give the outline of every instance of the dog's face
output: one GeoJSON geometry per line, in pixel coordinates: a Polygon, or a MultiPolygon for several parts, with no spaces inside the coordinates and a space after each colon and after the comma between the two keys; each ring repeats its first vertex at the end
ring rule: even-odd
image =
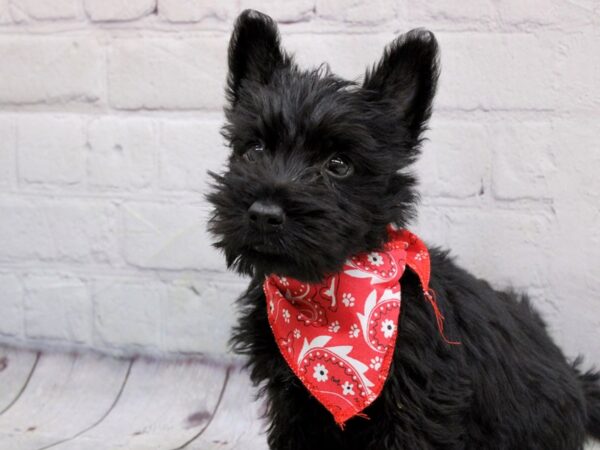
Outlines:
{"type": "Polygon", "coordinates": [[[228,264],[241,272],[258,276],[275,273],[307,281],[319,281],[325,274],[338,271],[350,254],[380,247],[386,238],[386,226],[392,222],[401,227],[412,216],[416,199],[414,178],[403,170],[417,157],[422,132],[429,115],[437,79],[437,44],[432,34],[422,30],[414,30],[400,37],[387,48],[381,61],[368,71],[362,85],[340,79],[325,69],[301,71],[281,48],[276,24],[268,17],[255,11],[244,11],[237,20],[229,48],[228,104],[224,134],[232,149],[227,172],[214,176],[214,191],[207,196],[215,208],[209,227],[218,240],[215,245],[225,252],[228,264]]]}

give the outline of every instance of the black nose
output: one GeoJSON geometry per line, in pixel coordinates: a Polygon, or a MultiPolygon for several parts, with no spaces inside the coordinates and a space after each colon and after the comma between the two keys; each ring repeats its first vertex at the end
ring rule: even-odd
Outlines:
{"type": "Polygon", "coordinates": [[[268,201],[256,200],[250,207],[248,211],[250,222],[263,231],[271,231],[276,229],[284,223],[285,219],[285,215],[283,209],[278,205],[268,201]]]}

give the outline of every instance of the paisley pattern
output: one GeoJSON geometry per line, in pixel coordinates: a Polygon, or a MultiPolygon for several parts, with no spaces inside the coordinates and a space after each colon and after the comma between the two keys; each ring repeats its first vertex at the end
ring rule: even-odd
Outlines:
{"type": "Polygon", "coordinates": [[[429,296],[429,255],[423,242],[407,230],[397,230],[389,227],[389,240],[382,250],[355,255],[350,258],[339,273],[327,276],[321,283],[311,284],[273,274],[266,278],[263,286],[267,302],[268,318],[280,351],[291,368],[307,388],[333,415],[336,422],[341,425],[350,418],[358,414],[378,397],[388,374],[395,346],[401,303],[400,279],[407,265],[418,275],[425,293],[429,296]]]}

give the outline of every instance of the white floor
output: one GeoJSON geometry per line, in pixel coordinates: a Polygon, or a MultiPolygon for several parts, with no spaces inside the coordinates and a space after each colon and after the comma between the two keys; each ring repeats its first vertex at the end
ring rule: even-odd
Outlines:
{"type": "Polygon", "coordinates": [[[54,354],[17,351],[0,347],[0,450],[40,450],[50,448],[60,450],[95,450],[116,449],[143,450],[148,449],[267,450],[265,439],[260,429],[259,405],[252,401],[252,392],[245,373],[233,368],[220,367],[195,361],[168,362],[146,359],[115,359],[92,354],[54,354]]]}
{"type": "MultiPolygon", "coordinates": [[[[252,401],[252,391],[246,374],[235,368],[221,367],[193,360],[170,362],[139,358],[133,359],[117,359],[91,354],[39,353],[0,347],[0,450],[41,450],[50,448],[60,450],[105,450],[109,449],[150,450],[196,449],[201,450],[267,450],[259,416],[260,405],[252,401]]],[[[599,444],[589,446],[586,450],[600,450],[599,444]]]]}

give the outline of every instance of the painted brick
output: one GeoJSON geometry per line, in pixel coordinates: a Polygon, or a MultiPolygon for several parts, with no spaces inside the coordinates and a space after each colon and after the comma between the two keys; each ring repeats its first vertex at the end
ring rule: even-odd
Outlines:
{"type": "Polygon", "coordinates": [[[600,218],[600,179],[597,175],[597,169],[600,165],[600,155],[597,136],[600,131],[600,123],[593,117],[570,119],[560,118],[553,122],[553,134],[552,145],[556,159],[557,171],[554,177],[549,179],[549,187],[552,193],[552,206],[556,215],[553,249],[555,255],[561,255],[548,261],[548,273],[561,273],[568,269],[578,267],[567,277],[563,276],[551,277],[550,286],[559,297],[565,299],[563,304],[565,309],[571,307],[573,298],[587,307],[571,312],[572,316],[578,315],[586,322],[594,320],[599,321],[600,316],[588,316],[586,310],[597,308],[597,300],[600,296],[600,286],[597,267],[600,267],[600,230],[598,226],[600,218]]]}
{"type": "Polygon", "coordinates": [[[301,34],[283,35],[283,46],[294,54],[296,60],[303,68],[317,67],[326,61],[331,68],[333,72],[343,77],[353,80],[362,78],[366,68],[371,66],[381,58],[385,46],[394,39],[395,34],[334,34],[320,35],[318,39],[314,39],[313,35],[301,34]]]}
{"type": "Polygon", "coordinates": [[[79,279],[67,276],[54,275],[33,275],[25,277],[25,331],[28,338],[58,340],[90,344],[91,330],[92,305],[86,285],[79,279]]]}
{"type": "Polygon", "coordinates": [[[77,17],[80,11],[80,4],[79,0],[19,0],[19,7],[22,8],[27,15],[34,19],[39,20],[72,19],[77,17]]]}
{"type": "Polygon", "coordinates": [[[119,260],[118,227],[118,215],[116,206],[107,202],[90,200],[64,200],[49,201],[38,204],[38,209],[44,218],[44,222],[50,234],[54,251],[54,260],[81,264],[90,263],[110,264],[119,260]]]}
{"type": "Polygon", "coordinates": [[[489,144],[493,149],[493,164],[492,187],[495,198],[512,199],[526,198],[541,199],[550,197],[548,189],[548,177],[552,176],[557,170],[552,149],[553,133],[549,123],[524,122],[495,124],[490,126],[489,135],[495,138],[489,140],[489,144]]]}
{"type": "Polygon", "coordinates": [[[0,37],[0,80],[0,104],[36,104],[47,103],[60,104],[69,102],[88,103],[97,103],[103,93],[104,65],[103,49],[94,39],[52,37],[36,38],[32,36],[26,37],[17,37],[5,35],[0,37]]]}
{"type": "Polygon", "coordinates": [[[477,28],[485,29],[518,29],[529,30],[554,25],[563,28],[567,25],[576,26],[592,24],[594,15],[592,2],[587,6],[582,4],[577,7],[558,0],[534,0],[526,2],[521,2],[506,0],[496,2],[485,0],[469,3],[468,7],[457,7],[456,3],[451,0],[434,0],[421,4],[417,8],[408,6],[405,9],[408,23],[426,26],[436,29],[452,29],[461,30],[477,28]]]}
{"type": "Polygon", "coordinates": [[[230,301],[245,282],[225,273],[224,258],[211,248],[205,228],[209,208],[204,201],[207,168],[219,169],[226,155],[219,135],[229,33],[236,13],[247,6],[264,11],[282,23],[282,41],[304,67],[328,62],[340,75],[357,80],[399,33],[421,25],[436,31],[442,51],[442,74],[434,117],[418,170],[424,195],[418,218],[410,227],[430,243],[449,247],[460,263],[499,287],[510,284],[527,291],[550,322],[550,328],[570,357],[582,352],[592,360],[600,360],[600,350],[593,339],[600,326],[600,285],[597,268],[600,264],[600,154],[598,150],[600,93],[600,10],[597,0],[470,1],[460,6],[448,0],[433,0],[417,5],[393,0],[326,0],[210,2],[203,0],[0,0],[0,259],[0,340],[66,340],[118,351],[125,349],[222,354],[234,316],[230,301]],[[109,286],[109,293],[100,295],[102,317],[94,316],[87,291],[91,286],[109,286]],[[61,284],[76,303],[71,305],[57,295],[61,284]],[[28,331],[26,335],[23,302],[27,294],[28,331]],[[73,309],[74,326],[63,313],[73,309]],[[83,330],[83,315],[93,336],[83,330]]]}
{"type": "Polygon", "coordinates": [[[218,171],[223,167],[230,150],[224,146],[223,139],[219,132],[222,122],[213,121],[209,122],[187,121],[171,121],[163,123],[161,135],[160,179],[161,187],[171,190],[190,190],[202,192],[206,192],[210,178],[207,174],[207,170],[218,171]]]}
{"type": "Polygon", "coordinates": [[[333,20],[338,20],[353,23],[359,23],[374,24],[388,20],[393,20],[395,16],[396,2],[392,0],[376,0],[367,2],[359,0],[317,0],[316,8],[318,16],[333,20]]]}
{"type": "Polygon", "coordinates": [[[522,289],[544,286],[547,282],[547,261],[551,256],[549,249],[552,240],[550,235],[551,219],[545,212],[538,213],[496,209],[484,210],[473,210],[461,208],[447,210],[446,215],[448,219],[447,243],[460,264],[477,276],[485,279],[499,287],[515,286],[522,289]]]}
{"type": "Polygon", "coordinates": [[[416,164],[416,169],[420,179],[420,191],[425,195],[435,197],[454,197],[461,198],[482,195],[490,170],[491,157],[489,146],[489,136],[483,126],[468,122],[457,122],[441,121],[436,119],[432,121],[430,129],[426,135],[428,139],[423,146],[422,156],[416,164]]]}
{"type": "Polygon", "coordinates": [[[418,26],[429,27],[433,30],[437,29],[442,24],[446,26],[450,25],[454,28],[458,28],[463,27],[465,23],[469,24],[478,23],[483,25],[496,23],[497,13],[494,6],[494,2],[490,0],[483,0],[471,2],[468,7],[457,7],[457,4],[451,0],[431,0],[421,4],[417,7],[406,6],[405,11],[407,22],[414,26],[418,26]]]}
{"type": "Polygon", "coordinates": [[[163,339],[164,349],[170,352],[225,353],[228,348],[227,344],[235,319],[232,313],[234,309],[233,302],[245,289],[244,283],[200,280],[192,280],[186,281],[182,280],[168,287],[164,305],[164,324],[163,339]],[[205,332],[210,329],[210,333],[205,332]]]}
{"type": "Polygon", "coordinates": [[[549,187],[552,193],[552,206],[556,216],[556,224],[553,231],[552,252],[553,257],[546,261],[546,270],[552,275],[548,281],[548,290],[557,304],[559,320],[564,329],[561,344],[568,355],[584,354],[597,361],[598,346],[593,338],[600,329],[600,287],[598,269],[600,265],[600,208],[600,179],[597,175],[600,159],[598,148],[598,138],[600,123],[595,116],[586,114],[569,118],[561,117],[553,121],[552,147],[556,160],[557,172],[549,181],[549,187]]]}
{"type": "Polygon", "coordinates": [[[111,117],[94,120],[90,123],[88,133],[88,145],[89,153],[87,161],[87,174],[89,184],[95,187],[114,190],[123,189],[137,189],[150,187],[154,179],[156,168],[156,161],[159,143],[156,123],[152,120],[132,118],[123,119],[111,117]]]}
{"type": "Polygon", "coordinates": [[[554,82],[553,67],[557,65],[556,58],[547,42],[538,36],[522,34],[436,33],[441,49],[441,60],[442,70],[436,103],[438,107],[450,109],[531,109],[538,110],[551,108],[562,95],[554,82]]]}
{"type": "Polygon", "coordinates": [[[160,336],[160,299],[161,295],[159,286],[155,282],[125,281],[95,281],[93,288],[94,316],[94,326],[95,340],[97,344],[121,347],[135,346],[158,347],[160,336]]]}
{"type": "Polygon", "coordinates": [[[284,2],[276,0],[262,0],[259,7],[255,1],[249,0],[240,0],[240,10],[249,9],[257,9],[270,16],[275,20],[281,23],[289,23],[300,22],[308,20],[315,14],[315,0],[297,0],[284,2]]]}
{"type": "Polygon", "coordinates": [[[0,261],[7,262],[16,262],[24,260],[47,260],[54,257],[55,251],[51,233],[43,216],[33,201],[28,199],[6,199],[2,198],[0,202],[0,261]]]}
{"type": "Polygon", "coordinates": [[[9,0],[0,0],[0,25],[8,24],[12,22],[13,20],[11,13],[10,8],[9,0]]]}
{"type": "Polygon", "coordinates": [[[156,0],[84,0],[84,7],[87,14],[92,21],[128,21],[138,19],[150,14],[156,9],[156,0]]]}
{"type": "Polygon", "coordinates": [[[23,334],[24,315],[23,308],[23,288],[20,281],[15,275],[9,274],[0,274],[0,335],[16,336],[21,337],[23,334]]]}
{"type": "MultiPolygon", "coordinates": [[[[597,213],[597,208],[586,208],[585,204],[598,206],[600,199],[600,178],[598,174],[598,168],[600,164],[600,146],[597,138],[600,133],[600,121],[593,115],[584,114],[570,118],[559,117],[552,121],[552,152],[555,158],[558,170],[555,177],[550,178],[551,188],[555,202],[561,209],[569,212],[569,217],[574,218],[573,225],[576,225],[578,210],[582,213],[589,211],[597,213]]],[[[591,231],[600,231],[597,226],[591,231]]]]}
{"type": "Polygon", "coordinates": [[[118,254],[116,228],[116,207],[98,202],[54,200],[42,202],[25,199],[1,199],[0,204],[0,261],[8,262],[27,261],[58,261],[76,263],[105,263],[117,260],[118,254]]]}
{"type": "Polygon", "coordinates": [[[124,225],[124,255],[127,262],[137,267],[174,270],[189,269],[203,270],[208,269],[223,269],[223,262],[221,257],[211,246],[209,237],[206,230],[207,216],[207,209],[205,205],[184,205],[140,203],[133,203],[129,202],[123,205],[124,225]]]}
{"type": "Polygon", "coordinates": [[[222,21],[227,20],[233,20],[237,8],[235,2],[208,2],[204,0],[159,0],[158,5],[158,12],[160,17],[170,22],[181,23],[199,22],[210,18],[222,21]]]}
{"type": "Polygon", "coordinates": [[[561,27],[570,26],[575,26],[593,23],[593,19],[598,12],[598,4],[593,0],[579,3],[577,7],[572,7],[575,5],[556,0],[534,0],[526,2],[522,2],[507,0],[503,0],[496,3],[496,9],[500,22],[524,26],[530,29],[537,25],[557,24],[561,27]],[[595,15],[593,9],[596,8],[595,15]]]}
{"type": "MultiPolygon", "coordinates": [[[[567,34],[552,34],[547,37],[550,41],[547,45],[554,50],[556,61],[555,71],[556,75],[555,86],[560,95],[555,96],[555,102],[554,107],[559,110],[586,111],[596,114],[600,111],[600,84],[596,82],[600,76],[600,56],[598,50],[600,39],[600,28],[596,25],[594,35],[577,33],[567,34]]],[[[598,9],[595,17],[600,25],[600,9],[598,9]]]]}
{"type": "Polygon", "coordinates": [[[422,238],[427,245],[443,246],[447,246],[447,223],[448,221],[442,209],[438,207],[421,205],[418,210],[418,215],[416,219],[408,228],[422,238]]]}
{"type": "Polygon", "coordinates": [[[84,179],[85,171],[85,139],[84,124],[81,118],[74,116],[58,116],[33,115],[19,118],[17,123],[18,143],[19,173],[20,180],[27,183],[43,183],[66,185],[80,184],[84,179]]]}
{"type": "Polygon", "coordinates": [[[21,3],[14,0],[0,0],[0,25],[21,24],[30,20],[30,18],[24,9],[21,3]]]}
{"type": "Polygon", "coordinates": [[[111,105],[120,109],[218,109],[222,106],[224,84],[226,73],[226,56],[227,40],[224,36],[199,39],[120,39],[115,42],[109,57],[109,88],[111,105]]]}
{"type": "Polygon", "coordinates": [[[6,118],[0,118],[0,189],[5,189],[14,184],[16,173],[16,162],[15,158],[16,146],[16,127],[13,120],[6,118]]]}

